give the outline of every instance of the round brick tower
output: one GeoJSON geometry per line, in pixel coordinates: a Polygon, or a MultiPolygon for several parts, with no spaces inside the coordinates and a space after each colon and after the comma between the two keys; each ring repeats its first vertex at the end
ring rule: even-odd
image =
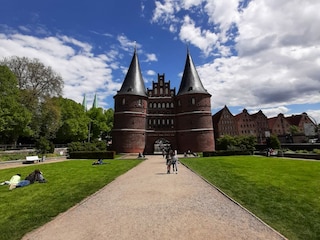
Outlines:
{"type": "Polygon", "coordinates": [[[147,96],[145,87],[140,68],[140,66],[137,54],[135,49],[130,66],[121,88],[114,97],[115,102],[114,111],[114,126],[112,131],[113,149],[118,153],[143,153],[145,148],[146,140],[146,132],[145,128],[146,124],[147,104],[147,96]]]}
{"type": "Polygon", "coordinates": [[[184,71],[179,90],[176,97],[176,126],[178,149],[179,152],[186,152],[189,150],[195,152],[215,151],[213,125],[211,111],[211,104],[210,100],[211,96],[203,86],[188,50],[184,71]]]}

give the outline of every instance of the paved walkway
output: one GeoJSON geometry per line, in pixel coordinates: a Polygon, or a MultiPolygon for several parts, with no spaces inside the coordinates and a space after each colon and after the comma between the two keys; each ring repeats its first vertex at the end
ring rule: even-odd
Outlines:
{"type": "Polygon", "coordinates": [[[146,160],[109,184],[99,191],[45,225],[26,235],[22,240],[97,240],[146,239],[161,240],[172,239],[179,240],[194,239],[198,240],[207,239],[284,239],[281,235],[260,221],[226,197],[191,171],[181,164],[178,165],[178,174],[166,174],[165,160],[160,156],[148,156],[146,160]]]}

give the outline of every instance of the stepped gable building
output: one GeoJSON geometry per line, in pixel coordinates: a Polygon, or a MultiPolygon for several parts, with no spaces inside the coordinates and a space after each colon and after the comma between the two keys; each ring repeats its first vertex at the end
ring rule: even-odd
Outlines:
{"type": "Polygon", "coordinates": [[[316,135],[315,128],[316,130],[316,125],[305,112],[299,115],[294,115],[287,117],[286,118],[289,123],[298,127],[299,131],[305,133],[306,136],[311,136],[316,135]]]}
{"type": "Polygon", "coordinates": [[[235,120],[238,131],[238,135],[255,135],[256,137],[256,125],[254,119],[248,112],[246,109],[243,109],[243,111],[235,116],[235,120]]]}
{"type": "Polygon", "coordinates": [[[170,147],[181,153],[189,150],[194,152],[215,151],[214,136],[211,112],[211,96],[203,86],[188,50],[184,71],[178,92],[176,95],[176,88],[171,88],[170,81],[165,81],[165,74],[158,74],[157,82],[152,82],[152,89],[145,89],[137,54],[135,49],[130,66],[121,88],[114,97],[115,102],[114,121],[114,126],[112,134],[114,150],[119,153],[134,153],[141,152],[147,154],[161,153],[163,148],[170,147]]]}
{"type": "Polygon", "coordinates": [[[225,135],[234,136],[238,135],[238,133],[236,125],[233,114],[230,111],[227,106],[223,106],[225,107],[212,116],[214,131],[214,135],[216,138],[216,139],[225,135]]]}
{"type": "Polygon", "coordinates": [[[271,134],[278,135],[283,135],[290,134],[290,123],[289,123],[284,115],[284,114],[281,113],[277,115],[279,116],[273,117],[268,119],[268,123],[271,134]]]}
{"type": "Polygon", "coordinates": [[[265,115],[260,109],[257,113],[251,115],[253,118],[255,123],[256,129],[256,135],[258,139],[258,143],[262,144],[263,143],[266,141],[266,137],[270,135],[270,133],[268,123],[268,119],[265,115]]]}

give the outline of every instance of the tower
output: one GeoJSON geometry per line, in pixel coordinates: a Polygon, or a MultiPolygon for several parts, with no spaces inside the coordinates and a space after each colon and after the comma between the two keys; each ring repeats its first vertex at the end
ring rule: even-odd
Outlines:
{"type": "Polygon", "coordinates": [[[189,150],[196,152],[215,151],[213,126],[211,112],[211,104],[210,100],[211,96],[203,86],[193,62],[188,50],[184,70],[179,90],[176,97],[176,134],[179,152],[185,152],[189,150]]]}
{"type": "Polygon", "coordinates": [[[113,143],[113,149],[119,153],[133,153],[144,152],[146,141],[146,128],[145,130],[146,122],[147,98],[146,90],[142,76],[138,57],[135,49],[130,65],[121,88],[114,97],[115,102],[114,109],[114,127],[112,131],[113,143]]]}

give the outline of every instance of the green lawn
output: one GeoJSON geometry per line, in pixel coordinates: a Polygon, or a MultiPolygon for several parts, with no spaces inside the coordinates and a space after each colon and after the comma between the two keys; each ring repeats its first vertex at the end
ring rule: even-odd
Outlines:
{"type": "Polygon", "coordinates": [[[188,166],[227,194],[285,236],[290,239],[320,239],[320,161],[308,161],[252,156],[229,156],[227,157],[191,158],[181,159],[181,162],[188,166]]]}
{"type": "Polygon", "coordinates": [[[21,239],[23,235],[53,219],[60,213],[65,211],[112,181],[117,177],[140,163],[142,160],[112,160],[104,161],[109,164],[92,166],[92,161],[88,160],[73,160],[61,162],[39,165],[32,165],[24,167],[7,169],[0,170],[0,182],[10,179],[13,174],[20,173],[23,179],[31,172],[38,168],[42,171],[48,183],[35,183],[31,185],[9,191],[7,185],[0,187],[0,240],[10,240],[21,239]]]}

